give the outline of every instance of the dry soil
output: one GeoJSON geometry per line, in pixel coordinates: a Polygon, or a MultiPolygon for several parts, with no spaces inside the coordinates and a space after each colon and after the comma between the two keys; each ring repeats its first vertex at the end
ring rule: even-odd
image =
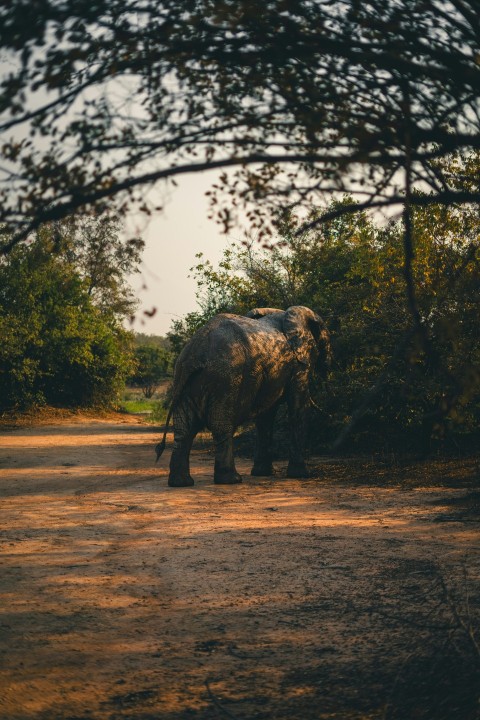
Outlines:
{"type": "Polygon", "coordinates": [[[314,719],[402,719],[469,720],[479,717],[480,641],[476,634],[480,609],[479,468],[478,458],[401,465],[345,459],[312,458],[313,479],[287,480],[282,462],[275,478],[251,478],[251,461],[241,457],[237,463],[245,483],[231,487],[213,485],[213,460],[208,442],[195,449],[192,459],[195,488],[167,488],[168,450],[155,467],[153,450],[159,432],[131,418],[102,421],[82,419],[7,430],[0,436],[0,489],[2,512],[0,647],[0,717],[10,720],[113,720],[314,719]]]}

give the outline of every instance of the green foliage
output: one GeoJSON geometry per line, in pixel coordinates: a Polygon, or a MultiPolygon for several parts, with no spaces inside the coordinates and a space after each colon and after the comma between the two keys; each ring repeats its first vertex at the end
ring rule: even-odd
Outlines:
{"type": "Polygon", "coordinates": [[[170,344],[168,338],[166,337],[153,334],[140,333],[136,332],[135,335],[135,346],[138,347],[145,345],[159,347],[167,351],[171,350],[170,344]]]}
{"type": "Polygon", "coordinates": [[[163,348],[149,345],[141,345],[135,349],[136,369],[129,379],[130,383],[134,386],[141,388],[143,393],[146,398],[151,398],[155,392],[160,382],[170,374],[172,369],[172,353],[163,348]]]}
{"type": "Polygon", "coordinates": [[[86,240],[83,260],[70,252],[69,239],[62,226],[44,227],[31,242],[18,246],[0,265],[0,409],[21,408],[43,403],[65,407],[110,405],[115,402],[132,367],[132,334],[123,329],[121,322],[124,312],[132,306],[127,290],[122,298],[122,281],[119,277],[114,291],[103,256],[106,285],[94,278],[87,260],[89,254],[86,240]]]}
{"type": "Polygon", "coordinates": [[[144,242],[139,238],[131,238],[126,242],[121,236],[122,226],[118,219],[108,215],[85,214],[71,217],[41,227],[38,233],[39,240],[51,245],[53,250],[60,255],[75,268],[80,276],[85,282],[85,288],[94,305],[108,313],[112,313],[118,317],[123,318],[133,314],[137,303],[132,290],[126,280],[128,274],[138,272],[144,242]]]}
{"type": "MultiPolygon", "coordinates": [[[[294,304],[308,305],[325,318],[333,336],[334,362],[326,383],[314,382],[313,393],[320,410],[315,413],[312,442],[315,447],[327,447],[361,405],[368,391],[373,395],[356,425],[352,441],[358,446],[377,444],[426,449],[432,441],[448,435],[457,442],[463,433],[475,431],[480,419],[480,318],[478,312],[480,277],[480,224],[474,210],[433,206],[414,210],[415,261],[413,265],[416,299],[428,340],[427,346],[414,328],[406,302],[403,269],[403,227],[399,221],[380,227],[363,213],[343,215],[299,237],[295,218],[286,218],[281,227],[280,242],[270,250],[253,245],[228,249],[218,271],[202,258],[194,270],[199,288],[199,311],[176,324],[171,335],[172,345],[179,346],[196,328],[217,312],[226,310],[243,314],[256,306],[287,307],[294,304]]],[[[328,210],[339,209],[336,202],[328,210]]]]}

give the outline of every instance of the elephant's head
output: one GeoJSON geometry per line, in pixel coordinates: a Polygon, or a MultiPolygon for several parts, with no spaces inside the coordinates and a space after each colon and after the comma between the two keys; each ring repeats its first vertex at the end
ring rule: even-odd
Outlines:
{"type": "Polygon", "coordinates": [[[282,329],[299,362],[307,366],[316,367],[320,369],[328,367],[331,361],[331,352],[330,335],[326,326],[321,317],[309,308],[302,306],[293,306],[284,311],[273,308],[256,308],[248,313],[248,317],[259,318],[274,314],[283,314],[282,329]]]}
{"type": "Polygon", "coordinates": [[[331,353],[330,336],[325,324],[321,317],[309,308],[302,306],[292,306],[285,311],[283,322],[283,330],[300,363],[309,366],[328,366],[331,361],[331,353]]]}

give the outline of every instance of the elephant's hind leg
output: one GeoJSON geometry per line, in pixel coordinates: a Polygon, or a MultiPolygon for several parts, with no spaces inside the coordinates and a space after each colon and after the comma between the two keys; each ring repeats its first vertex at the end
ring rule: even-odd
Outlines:
{"type": "Polygon", "coordinates": [[[190,453],[194,439],[197,433],[201,428],[201,423],[195,418],[190,417],[187,409],[182,407],[175,413],[174,420],[175,425],[174,440],[174,445],[170,461],[170,471],[168,483],[169,487],[185,487],[194,485],[194,481],[190,474],[190,453]]]}

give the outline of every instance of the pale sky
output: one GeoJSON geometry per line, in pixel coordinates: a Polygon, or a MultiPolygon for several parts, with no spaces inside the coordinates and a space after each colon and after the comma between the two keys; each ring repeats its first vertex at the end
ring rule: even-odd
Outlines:
{"type": "Polygon", "coordinates": [[[196,309],[196,284],[193,277],[189,278],[190,268],[198,262],[195,257],[196,253],[203,252],[204,256],[215,264],[220,260],[224,248],[234,240],[240,238],[243,229],[237,228],[228,237],[223,234],[219,225],[208,219],[208,199],[204,194],[215,181],[215,175],[210,172],[179,177],[177,188],[172,189],[163,212],[147,221],[143,218],[130,218],[127,229],[139,235],[146,243],[141,274],[131,277],[131,283],[141,303],[132,330],[149,334],[165,335],[170,328],[172,320],[196,309]],[[151,319],[143,314],[144,310],[150,311],[154,306],[158,311],[151,319]]]}

